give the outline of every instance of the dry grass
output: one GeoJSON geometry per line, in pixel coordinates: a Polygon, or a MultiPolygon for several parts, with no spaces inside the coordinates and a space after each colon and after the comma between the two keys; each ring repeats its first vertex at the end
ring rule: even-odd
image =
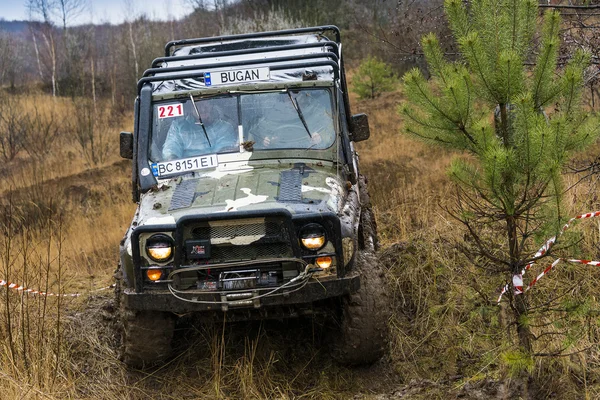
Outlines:
{"type": "Polygon", "coordinates": [[[416,234],[442,232],[451,227],[447,218],[440,210],[440,202],[445,201],[449,194],[450,184],[445,172],[453,155],[440,149],[431,147],[401,134],[402,124],[400,117],[396,110],[398,105],[403,98],[400,92],[385,93],[375,101],[354,101],[354,112],[364,112],[368,114],[372,134],[370,140],[359,145],[362,172],[368,177],[370,194],[376,210],[382,244],[386,245],[413,238],[416,234]]]}
{"type": "MultiPolygon", "coordinates": [[[[73,299],[26,297],[0,288],[0,390],[4,398],[88,398],[92,399],[199,398],[348,398],[359,392],[383,392],[414,379],[432,379],[430,398],[443,398],[475,383],[508,378],[508,367],[502,363],[502,354],[514,346],[505,334],[506,316],[493,302],[504,277],[489,275],[466,260],[455,248],[464,236],[460,228],[440,207],[452,199],[452,188],[445,171],[453,155],[398,134],[403,124],[395,110],[403,95],[395,91],[372,101],[354,102],[353,111],[369,113],[372,137],[359,145],[362,172],[368,176],[371,196],[375,208],[393,299],[392,339],[390,361],[367,370],[350,370],[334,366],[320,342],[326,331],[302,321],[237,324],[206,324],[184,319],[175,338],[179,355],[162,367],[148,371],[128,370],[118,359],[118,328],[111,293],[100,292],[73,299]],[[45,340],[41,340],[30,332],[42,332],[45,340]]],[[[118,259],[118,243],[129,224],[134,208],[130,201],[128,162],[118,162],[115,153],[91,170],[73,140],[63,139],[47,158],[36,164],[24,153],[12,163],[13,178],[0,181],[4,205],[11,196],[20,214],[18,235],[4,235],[0,277],[15,281],[55,291],[88,293],[92,289],[110,284],[118,259]]],[[[535,371],[545,393],[560,393],[561,398],[593,398],[600,395],[599,354],[595,348],[569,357],[539,360],[535,371]]],[[[535,287],[532,298],[536,305],[557,293],[565,293],[563,306],[578,302],[595,311],[595,289],[600,277],[598,269],[581,266],[564,266],[553,272],[535,287]]],[[[578,348],[595,345],[599,337],[597,318],[583,309],[563,320],[572,325],[578,348]]],[[[570,216],[600,207],[592,178],[570,191],[564,206],[570,216]]],[[[576,254],[596,255],[600,232],[599,221],[588,221],[576,228],[583,234],[576,254]]],[[[70,113],[72,101],[38,97],[21,99],[25,107],[39,106],[44,112],[70,113]]],[[[558,345],[567,338],[549,336],[540,342],[540,348],[558,345]]],[[[557,317],[558,313],[536,316],[535,324],[557,317]]],[[[119,127],[107,127],[115,144],[119,127]]],[[[568,185],[577,182],[579,175],[567,175],[568,185]]],[[[125,130],[131,127],[131,116],[124,116],[125,130]]],[[[593,160],[594,150],[583,157],[593,160]]]]}
{"type": "MultiPolygon", "coordinates": [[[[32,288],[54,293],[85,293],[94,288],[110,285],[118,257],[116,249],[134,209],[129,200],[130,196],[127,163],[116,163],[116,139],[111,145],[113,152],[99,167],[91,168],[89,162],[84,162],[82,148],[73,138],[73,126],[69,125],[76,105],[71,99],[52,99],[48,96],[34,95],[30,96],[18,96],[12,99],[36,118],[28,133],[28,140],[46,131],[35,131],[35,127],[47,129],[56,133],[54,140],[36,148],[36,152],[22,150],[16,158],[2,167],[11,171],[0,180],[2,216],[1,255],[1,278],[32,288]]],[[[83,298],[35,296],[2,289],[0,304],[0,338],[1,348],[0,388],[3,398],[66,398],[76,392],[76,378],[71,366],[73,356],[67,332],[69,318],[83,305],[83,298]]],[[[103,118],[95,122],[115,139],[118,133],[113,121],[103,118]]],[[[104,351],[98,347],[92,351],[104,351]]]]}
{"type": "MultiPolygon", "coordinates": [[[[16,109],[27,110],[30,115],[38,116],[43,125],[49,125],[58,130],[58,134],[55,139],[47,143],[40,137],[36,142],[36,134],[41,136],[42,132],[32,132],[32,143],[45,146],[37,150],[44,153],[38,163],[32,163],[32,157],[24,148],[10,164],[10,174],[4,174],[0,180],[0,190],[5,191],[17,188],[30,186],[36,181],[56,179],[85,171],[91,167],[90,161],[84,156],[84,151],[77,138],[80,127],[75,124],[76,117],[81,111],[82,105],[87,104],[83,99],[58,98],[54,99],[46,95],[38,94],[18,96],[11,94],[11,100],[17,103],[16,109]]],[[[111,110],[106,102],[100,101],[96,107],[102,111],[96,120],[96,136],[104,137],[107,155],[101,164],[108,164],[118,161],[118,137],[119,129],[132,131],[133,127],[133,120],[132,113],[121,114],[111,110]]]]}
{"type": "MultiPolygon", "coordinates": [[[[425,145],[399,133],[403,126],[395,107],[403,99],[400,92],[384,94],[375,101],[355,102],[354,112],[365,112],[369,114],[372,135],[370,140],[360,145],[362,171],[368,176],[371,196],[375,206],[381,241],[386,248],[381,255],[389,270],[389,278],[393,290],[395,312],[391,324],[394,335],[391,351],[394,365],[401,381],[426,378],[438,381],[455,380],[455,388],[488,379],[507,379],[510,366],[502,362],[502,355],[515,348],[515,337],[504,334],[511,324],[508,314],[494,303],[506,276],[488,274],[456,250],[466,232],[442,210],[452,201],[452,185],[444,172],[453,156],[450,152],[425,145]]],[[[539,357],[535,366],[535,374],[543,396],[557,395],[562,398],[596,398],[600,392],[600,377],[598,373],[598,330],[597,316],[600,311],[596,288],[600,280],[600,270],[589,266],[561,264],[530,291],[531,306],[535,308],[530,322],[537,337],[536,350],[541,353],[562,349],[573,356],[553,358],[539,357]],[[548,307],[544,303],[561,296],[548,307]]],[[[598,174],[580,181],[582,174],[565,173],[566,188],[576,185],[565,194],[564,216],[571,216],[600,209],[597,192],[598,174]]],[[[580,239],[578,246],[563,251],[561,256],[599,259],[600,220],[587,220],[572,229],[580,239]]],[[[599,149],[598,145],[572,162],[581,166],[595,159],[599,149]]],[[[531,279],[548,265],[544,260],[525,279],[531,279]]]]}
{"type": "MultiPolygon", "coordinates": [[[[114,302],[110,291],[94,292],[97,288],[112,284],[112,275],[118,261],[118,244],[130,222],[136,206],[131,203],[129,162],[117,160],[114,154],[93,169],[83,160],[81,150],[66,136],[66,129],[47,157],[36,159],[25,153],[19,155],[9,166],[14,174],[1,182],[4,193],[0,200],[5,210],[14,210],[10,219],[5,212],[4,246],[0,251],[0,277],[53,293],[83,293],[79,298],[34,297],[0,289],[0,390],[5,398],[76,398],[105,399],[140,398],[340,398],[357,389],[353,372],[333,366],[327,355],[315,342],[315,334],[310,324],[293,322],[271,324],[267,327],[250,323],[230,326],[198,324],[184,326],[191,321],[183,321],[177,339],[179,356],[152,372],[129,370],[118,360],[119,328],[115,318],[114,302]],[[294,344],[290,346],[290,335],[294,336],[294,344]]],[[[71,101],[42,98],[19,98],[25,108],[41,103],[40,110],[49,121],[51,114],[73,112],[71,101]]],[[[111,128],[113,141],[117,142],[118,129],[111,128]]]]}

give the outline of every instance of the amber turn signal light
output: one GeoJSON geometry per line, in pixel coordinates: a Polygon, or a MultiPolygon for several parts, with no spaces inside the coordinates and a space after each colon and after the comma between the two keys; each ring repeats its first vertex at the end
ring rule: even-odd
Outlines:
{"type": "Polygon", "coordinates": [[[161,278],[162,274],[162,271],[159,269],[148,269],[146,272],[146,274],[149,280],[153,281],[157,281],[161,278]]]}
{"type": "Polygon", "coordinates": [[[325,269],[329,268],[332,264],[332,257],[328,256],[323,256],[325,257],[318,257],[316,260],[316,265],[320,268],[325,269]]]}

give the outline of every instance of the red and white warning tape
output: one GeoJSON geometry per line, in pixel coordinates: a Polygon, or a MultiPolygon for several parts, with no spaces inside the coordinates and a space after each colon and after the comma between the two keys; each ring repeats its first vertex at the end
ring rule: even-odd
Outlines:
{"type": "MultiPolygon", "coordinates": [[[[596,261],[558,258],[541,272],[536,278],[531,281],[527,287],[523,291],[523,277],[528,270],[535,264],[535,260],[530,262],[523,268],[519,274],[513,275],[513,279],[514,294],[517,295],[529,290],[532,287],[545,275],[551,271],[560,261],[562,261],[587,265],[600,266],[600,262],[596,261]]],[[[534,259],[544,256],[552,247],[560,236],[567,230],[572,222],[578,220],[591,218],[600,216],[600,211],[582,214],[570,219],[562,228],[558,235],[551,238],[538,250],[534,256],[534,259]]],[[[497,301],[499,304],[504,294],[509,290],[509,284],[507,283],[502,290],[497,301]]]]}
{"type": "MultiPolygon", "coordinates": [[[[34,295],[46,296],[65,297],[78,297],[82,295],[79,293],[72,293],[68,294],[64,293],[62,294],[58,294],[31,289],[30,289],[18,284],[9,282],[5,280],[0,280],[0,286],[6,286],[7,288],[12,289],[16,291],[23,292],[34,295]]],[[[93,290],[90,292],[95,292],[110,289],[114,287],[114,284],[109,286],[93,290]]]]}

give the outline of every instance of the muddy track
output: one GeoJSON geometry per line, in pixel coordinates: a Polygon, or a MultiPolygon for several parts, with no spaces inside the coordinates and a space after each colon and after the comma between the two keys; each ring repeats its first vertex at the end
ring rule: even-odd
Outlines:
{"type": "MultiPolygon", "coordinates": [[[[221,324],[198,323],[192,316],[185,316],[178,321],[174,341],[175,355],[163,364],[151,369],[141,370],[126,367],[119,359],[121,332],[117,316],[119,308],[111,291],[89,296],[79,307],[67,310],[67,335],[72,357],[72,364],[80,378],[80,395],[84,397],[101,392],[137,399],[149,393],[155,398],[215,398],[214,385],[223,385],[224,398],[238,398],[245,392],[240,392],[240,385],[248,385],[247,369],[252,370],[256,385],[276,383],[292,398],[310,393],[311,388],[331,391],[315,393],[308,398],[321,398],[326,395],[331,398],[364,400],[429,399],[443,399],[492,400],[508,398],[506,386],[501,382],[488,379],[474,383],[464,382],[459,375],[440,382],[421,379],[403,383],[389,355],[370,367],[345,368],[334,364],[326,347],[327,340],[323,340],[328,330],[305,319],[221,324]],[[328,379],[342,384],[326,383],[328,379]]],[[[263,397],[269,398],[275,393],[259,387],[263,397]]]]}

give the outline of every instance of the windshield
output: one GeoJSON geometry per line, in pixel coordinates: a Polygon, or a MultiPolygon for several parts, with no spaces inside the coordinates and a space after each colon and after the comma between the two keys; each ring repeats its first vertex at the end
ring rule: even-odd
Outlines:
{"type": "Polygon", "coordinates": [[[154,104],[153,130],[150,143],[150,161],[160,162],[221,153],[258,150],[295,149],[328,149],[335,141],[331,94],[328,89],[303,89],[301,90],[284,90],[254,93],[241,93],[224,96],[201,98],[197,96],[162,102],[154,104]]]}

